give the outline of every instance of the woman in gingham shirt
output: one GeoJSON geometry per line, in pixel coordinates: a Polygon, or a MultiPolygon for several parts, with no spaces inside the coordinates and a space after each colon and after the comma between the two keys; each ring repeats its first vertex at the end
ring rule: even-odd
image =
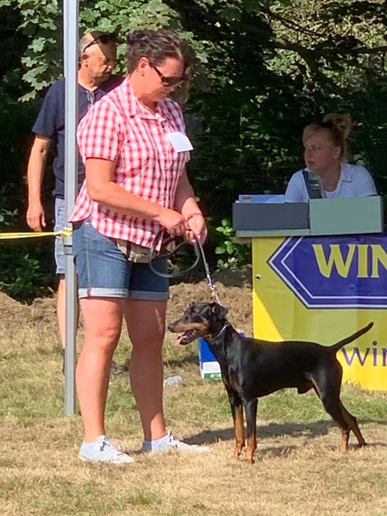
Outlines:
{"type": "Polygon", "coordinates": [[[79,149],[86,167],[86,180],[80,191],[70,220],[73,224],[73,245],[78,281],[80,303],[85,325],[85,342],[78,361],[76,376],[77,390],[84,427],[84,440],[79,453],[82,460],[122,463],[133,462],[132,457],[118,450],[105,436],[104,416],[112,357],[118,341],[124,316],[133,348],[130,363],[130,378],[144,433],[143,451],[208,451],[207,447],[186,444],[174,438],[165,428],[162,399],[163,379],[162,345],[164,339],[166,306],[169,295],[167,279],[154,274],[147,263],[148,251],[160,228],[166,228],[169,234],[193,239],[194,233],[203,242],[206,237],[205,221],[197,204],[185,170],[191,146],[187,137],[180,106],[168,97],[177,85],[191,77],[190,56],[186,45],[171,31],[160,29],[155,31],[135,31],[128,36],[128,54],[129,76],[122,84],[93,106],[79,125],[78,134],[79,149]]]}

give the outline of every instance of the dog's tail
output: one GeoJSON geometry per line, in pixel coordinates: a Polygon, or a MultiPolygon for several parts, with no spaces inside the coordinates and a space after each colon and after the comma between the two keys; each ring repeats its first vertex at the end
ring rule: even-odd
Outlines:
{"type": "Polygon", "coordinates": [[[346,345],[355,340],[361,336],[366,333],[373,327],[374,323],[370,322],[368,325],[349,336],[341,340],[337,343],[329,347],[332,351],[336,352],[341,348],[346,345]]]}

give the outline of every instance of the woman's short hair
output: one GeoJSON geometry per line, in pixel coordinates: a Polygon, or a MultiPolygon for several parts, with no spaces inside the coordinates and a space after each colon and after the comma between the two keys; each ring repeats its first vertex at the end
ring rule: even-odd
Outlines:
{"type": "Polygon", "coordinates": [[[335,146],[339,146],[341,148],[340,159],[342,161],[347,159],[347,139],[351,131],[353,124],[350,114],[331,113],[326,115],[325,115],[322,122],[317,124],[311,124],[304,128],[303,135],[303,143],[305,144],[308,139],[314,134],[321,131],[325,131],[329,136],[329,138],[335,146]]]}
{"type": "Polygon", "coordinates": [[[183,78],[188,79],[191,77],[193,60],[191,51],[188,45],[182,40],[177,35],[174,31],[166,29],[148,30],[136,30],[128,34],[127,38],[128,48],[128,65],[129,73],[132,73],[136,68],[140,59],[145,56],[152,66],[160,66],[168,58],[180,59],[184,64],[184,71],[183,78]]]}

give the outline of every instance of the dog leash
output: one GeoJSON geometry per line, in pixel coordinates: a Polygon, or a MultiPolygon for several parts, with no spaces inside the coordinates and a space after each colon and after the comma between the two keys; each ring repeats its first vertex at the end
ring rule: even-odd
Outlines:
{"type": "MultiPolygon", "coordinates": [[[[172,275],[169,273],[164,273],[156,268],[153,262],[158,259],[157,248],[173,243],[174,237],[169,237],[163,241],[165,230],[161,229],[157,234],[152,244],[150,251],[150,258],[149,265],[154,273],[162,277],[178,277],[192,270],[198,263],[201,258],[204,267],[207,283],[211,291],[211,295],[215,298],[216,302],[221,305],[219,298],[216,291],[216,288],[211,276],[209,267],[202,244],[195,234],[195,240],[192,244],[195,250],[195,261],[191,266],[178,274],[172,275]]],[[[163,254],[164,255],[159,257],[164,260],[169,258],[185,243],[183,242],[173,249],[163,254]]]]}
{"type": "Polygon", "coordinates": [[[208,263],[206,259],[202,244],[200,242],[197,236],[195,234],[196,242],[196,243],[200,252],[203,264],[205,270],[206,278],[209,288],[210,288],[212,297],[214,297],[216,301],[220,306],[221,304],[219,298],[216,291],[216,287],[212,279],[210,272],[208,263]]]}
{"type": "Polygon", "coordinates": [[[196,242],[192,243],[186,240],[183,240],[176,244],[175,239],[177,237],[170,236],[164,237],[166,233],[166,229],[161,229],[154,238],[150,250],[149,265],[152,271],[159,276],[169,278],[177,278],[184,275],[196,267],[200,259],[200,254],[196,242]],[[164,272],[157,268],[157,264],[161,262],[165,263],[176,254],[178,250],[183,248],[187,245],[192,245],[195,253],[195,259],[193,263],[183,270],[179,270],[175,267],[172,268],[172,272],[164,272]],[[167,248],[172,244],[172,248],[167,248]]]}

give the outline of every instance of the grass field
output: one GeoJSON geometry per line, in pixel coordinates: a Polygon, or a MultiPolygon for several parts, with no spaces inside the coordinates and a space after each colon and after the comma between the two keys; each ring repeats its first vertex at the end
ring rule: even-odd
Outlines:
{"type": "MultiPolygon", "coordinates": [[[[348,454],[341,456],[338,451],[340,433],[327,416],[313,393],[300,396],[290,390],[275,394],[259,401],[258,446],[255,465],[232,459],[233,433],[228,402],[221,382],[201,381],[195,347],[178,348],[168,341],[165,347],[165,375],[178,374],[184,378],[184,386],[165,388],[165,409],[168,426],[177,437],[193,443],[208,443],[212,449],[211,454],[189,455],[142,456],[138,452],[142,443],[139,419],[127,376],[112,377],[107,412],[108,436],[136,458],[135,463],[125,466],[84,464],[76,458],[81,438],[81,423],[79,415],[68,417],[63,416],[63,380],[59,347],[51,327],[37,322],[31,326],[21,319],[18,324],[2,326],[0,333],[0,515],[114,516],[118,515],[203,516],[227,515],[244,516],[345,516],[387,516],[387,427],[387,393],[371,393],[349,385],[344,385],[342,398],[349,411],[356,415],[369,447],[356,451],[353,438],[348,454]]],[[[121,341],[115,360],[122,365],[128,354],[128,343],[121,341]]]]}

